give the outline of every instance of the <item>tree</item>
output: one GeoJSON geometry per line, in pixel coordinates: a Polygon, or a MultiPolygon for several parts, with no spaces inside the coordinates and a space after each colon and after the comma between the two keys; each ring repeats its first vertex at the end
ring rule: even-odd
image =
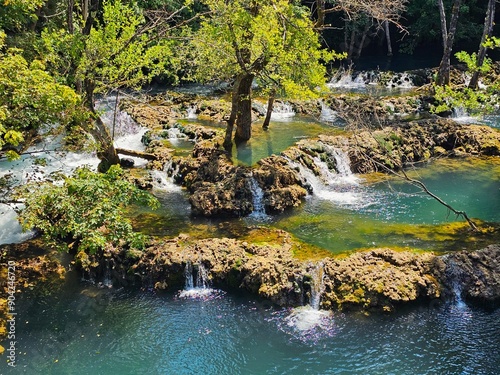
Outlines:
{"type": "Polygon", "coordinates": [[[45,1],[43,0],[11,0],[7,1],[3,1],[0,7],[0,29],[8,30],[12,30],[12,31],[21,29],[21,27],[29,22],[35,21],[37,17],[35,12],[42,7],[45,1]]]}
{"type": "Polygon", "coordinates": [[[375,2],[370,0],[315,0],[312,7],[315,14],[315,28],[320,31],[334,27],[326,22],[326,15],[333,13],[339,13],[343,15],[344,23],[344,51],[346,51],[348,60],[360,56],[370,30],[375,28],[375,34],[382,30],[387,42],[388,56],[392,55],[392,49],[389,24],[394,24],[400,31],[406,31],[400,22],[401,15],[405,11],[408,0],[384,0],[375,2]]]}
{"type": "Polygon", "coordinates": [[[283,0],[266,1],[262,0],[249,1],[241,0],[228,2],[221,0],[204,0],[211,13],[203,19],[199,30],[191,42],[191,49],[195,55],[196,71],[196,78],[204,81],[233,79],[231,111],[226,132],[225,147],[230,149],[233,129],[236,123],[235,142],[244,142],[251,138],[251,100],[252,84],[255,78],[269,91],[278,88],[287,95],[307,97],[313,95],[316,87],[324,86],[326,70],[320,61],[328,62],[334,58],[335,54],[320,50],[318,35],[313,31],[313,25],[308,16],[308,10],[291,2],[283,0]]]}
{"type": "Polygon", "coordinates": [[[476,60],[476,67],[469,83],[469,88],[476,89],[478,85],[480,70],[484,63],[486,57],[486,53],[488,46],[488,39],[492,37],[494,23],[496,3],[497,0],[489,0],[488,2],[483,31],[479,49],[476,60]]]}
{"type": "Polygon", "coordinates": [[[441,27],[443,46],[443,55],[438,70],[436,81],[437,85],[448,85],[450,78],[450,60],[454,41],[456,33],[460,9],[461,4],[461,0],[453,0],[452,12],[449,24],[449,28],[447,28],[447,22],[443,0],[437,0],[437,4],[439,9],[441,23],[441,27]]]}
{"type": "MultiPolygon", "coordinates": [[[[8,159],[14,159],[35,141],[39,131],[44,126],[57,123],[64,125],[72,121],[75,117],[80,101],[78,95],[68,86],[58,83],[54,77],[47,73],[42,62],[34,61],[30,64],[22,57],[19,50],[9,49],[4,53],[0,53],[0,150],[5,149],[8,159]]],[[[5,35],[0,32],[0,51],[3,47],[5,35]]]]}
{"type": "Polygon", "coordinates": [[[47,183],[35,187],[27,186],[21,195],[25,200],[25,209],[20,213],[19,220],[24,230],[36,229],[41,232],[48,243],[66,251],[79,249],[77,256],[84,268],[88,268],[90,261],[95,254],[100,255],[103,251],[116,248],[135,249],[142,249],[145,245],[147,237],[134,231],[130,221],[125,215],[126,208],[133,203],[148,205],[154,208],[158,206],[158,201],[150,194],[137,188],[123,178],[123,172],[119,166],[112,166],[105,174],[96,173],[84,168],[76,170],[73,176],[65,179],[62,185],[47,183]]]}
{"type": "Polygon", "coordinates": [[[166,73],[165,66],[172,61],[172,40],[160,38],[154,32],[154,28],[148,27],[140,10],[131,6],[123,4],[120,0],[111,0],[103,2],[91,1],[80,25],[71,33],[66,30],[45,31],[42,35],[42,42],[39,48],[40,56],[51,65],[54,73],[82,92],[84,106],[89,113],[89,121],[80,124],[86,132],[90,133],[98,144],[98,155],[101,160],[100,171],[106,171],[110,165],[119,164],[119,158],[113,144],[113,140],[96,107],[96,95],[102,95],[125,88],[137,89],[157,75],[166,73]]]}

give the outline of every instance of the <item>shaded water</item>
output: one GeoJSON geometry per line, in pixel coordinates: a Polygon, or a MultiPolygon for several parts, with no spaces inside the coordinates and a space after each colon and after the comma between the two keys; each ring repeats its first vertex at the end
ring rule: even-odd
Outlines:
{"type": "Polygon", "coordinates": [[[239,296],[219,294],[207,299],[184,299],[172,294],[157,295],[150,292],[114,290],[74,284],[65,287],[63,292],[47,297],[24,299],[19,302],[18,347],[20,353],[16,369],[11,371],[2,359],[0,363],[0,374],[72,374],[121,375],[144,374],[191,374],[195,375],[282,374],[461,374],[489,375],[497,373],[500,363],[500,309],[492,313],[457,305],[428,306],[387,315],[364,316],[336,313],[324,316],[324,325],[311,327],[297,325],[291,317],[293,311],[275,307],[266,302],[239,296]]]}

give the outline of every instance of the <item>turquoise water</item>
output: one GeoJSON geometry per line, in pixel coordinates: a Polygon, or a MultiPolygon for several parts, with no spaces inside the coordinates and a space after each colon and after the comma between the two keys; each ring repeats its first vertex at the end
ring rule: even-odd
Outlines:
{"type": "MultiPolygon", "coordinates": [[[[244,165],[253,165],[261,159],[274,154],[278,154],[294,144],[301,139],[315,137],[321,134],[326,134],[338,132],[340,128],[335,124],[321,123],[314,119],[302,116],[296,116],[278,121],[271,121],[268,131],[262,129],[262,120],[252,124],[252,138],[247,142],[237,147],[233,145],[232,155],[234,162],[244,165]]],[[[211,121],[189,120],[183,120],[181,123],[199,124],[212,127],[225,128],[225,123],[219,124],[211,121]]]]}
{"type": "MultiPolygon", "coordinates": [[[[463,218],[458,218],[444,207],[419,189],[399,179],[385,176],[383,182],[369,182],[360,178],[356,184],[339,184],[332,187],[330,192],[324,196],[313,195],[308,197],[300,208],[291,210],[281,215],[257,219],[249,218],[229,219],[225,218],[209,219],[191,217],[187,194],[179,190],[173,193],[157,192],[163,206],[157,212],[143,210],[134,213],[136,226],[148,234],[160,236],[174,236],[184,231],[198,237],[221,236],[237,237],[245,234],[250,225],[261,225],[284,229],[304,241],[335,253],[370,247],[388,246],[397,247],[407,247],[443,251],[463,249],[476,249],[499,240],[493,236],[473,236],[464,229],[455,236],[452,230],[442,225],[464,222],[463,218]]],[[[408,172],[411,177],[418,178],[426,184],[429,189],[458,210],[466,212],[470,218],[500,224],[500,158],[478,159],[441,160],[408,172]]]]}
{"type": "Polygon", "coordinates": [[[174,294],[156,294],[146,291],[103,289],[76,283],[49,297],[21,299],[19,306],[18,343],[19,356],[16,370],[10,371],[3,358],[0,363],[0,374],[102,375],[163,374],[221,375],[254,374],[398,374],[465,374],[484,375],[497,374],[500,363],[500,309],[492,313],[469,308],[463,305],[431,305],[387,315],[364,316],[338,313],[322,317],[323,323],[309,330],[300,330],[290,317],[291,310],[278,308],[264,301],[219,292],[204,300],[181,299],[174,294]]]}

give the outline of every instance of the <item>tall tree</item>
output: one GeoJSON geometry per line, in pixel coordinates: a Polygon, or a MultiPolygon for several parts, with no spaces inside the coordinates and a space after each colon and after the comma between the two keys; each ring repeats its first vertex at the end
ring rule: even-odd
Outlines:
{"type": "Polygon", "coordinates": [[[192,42],[192,50],[195,56],[197,78],[204,81],[233,79],[233,83],[231,111],[226,132],[225,147],[229,148],[232,143],[232,132],[235,124],[236,128],[235,141],[240,142],[249,140],[251,136],[251,102],[252,84],[256,78],[269,91],[277,89],[290,96],[312,96],[317,87],[324,86],[326,69],[319,61],[330,61],[336,55],[321,50],[318,35],[314,32],[312,22],[309,18],[307,9],[285,0],[275,0],[271,1],[257,0],[252,1],[240,0],[228,2],[223,0],[205,0],[205,4],[209,7],[210,13],[203,21],[199,30],[192,42]]]}
{"type": "Polygon", "coordinates": [[[98,154],[101,160],[100,170],[105,171],[111,165],[119,163],[119,158],[113,144],[113,140],[96,107],[96,95],[101,95],[124,88],[139,88],[155,76],[165,73],[165,67],[172,55],[171,47],[172,42],[166,39],[157,38],[153,28],[147,26],[144,17],[139,9],[124,4],[119,0],[100,1],[92,0],[88,3],[88,10],[83,12],[82,22],[74,33],[57,31],[43,33],[44,44],[42,54],[46,60],[51,62],[53,67],[60,68],[59,72],[69,83],[82,90],[83,102],[90,115],[90,120],[81,126],[94,137],[98,146],[98,154]]]}
{"type": "Polygon", "coordinates": [[[453,0],[453,4],[449,26],[448,28],[443,0],[437,0],[441,21],[441,27],[443,42],[443,55],[438,70],[436,81],[437,85],[448,85],[450,78],[450,60],[458,22],[461,3],[461,0],[453,0]]]}
{"type": "Polygon", "coordinates": [[[481,68],[484,63],[488,46],[487,42],[490,37],[491,39],[493,32],[494,22],[496,6],[496,0],[489,0],[488,2],[486,14],[484,23],[484,27],[479,49],[476,59],[476,68],[473,74],[469,83],[469,88],[476,89],[478,85],[479,77],[481,68]]]}

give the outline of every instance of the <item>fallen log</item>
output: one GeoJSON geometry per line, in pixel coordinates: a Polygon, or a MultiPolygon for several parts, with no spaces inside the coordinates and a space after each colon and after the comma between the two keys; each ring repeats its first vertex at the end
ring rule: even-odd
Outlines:
{"type": "Polygon", "coordinates": [[[158,158],[157,156],[153,154],[140,151],[130,150],[119,148],[117,148],[116,151],[119,154],[135,157],[142,158],[148,160],[157,160],[158,158]]]}

